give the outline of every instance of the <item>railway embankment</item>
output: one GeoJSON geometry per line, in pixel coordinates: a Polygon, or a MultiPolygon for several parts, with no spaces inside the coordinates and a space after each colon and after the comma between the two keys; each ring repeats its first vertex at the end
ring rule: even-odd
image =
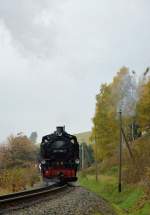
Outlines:
{"type": "Polygon", "coordinates": [[[55,194],[49,198],[43,199],[39,202],[31,205],[28,207],[23,208],[18,210],[12,211],[8,213],[4,213],[7,215],[31,215],[29,214],[36,215],[116,215],[116,214],[112,208],[107,201],[106,201],[102,198],[98,196],[94,193],[84,188],[80,187],[73,187],[66,192],[66,191],[59,193],[55,194]]]}
{"type": "Polygon", "coordinates": [[[140,201],[140,200],[143,195],[143,191],[141,187],[136,185],[134,187],[132,186],[123,185],[122,193],[118,193],[118,189],[117,178],[111,175],[99,175],[99,178],[97,182],[96,183],[95,176],[96,175],[87,174],[85,177],[85,175],[80,177],[80,181],[81,185],[87,188],[91,191],[102,197],[108,201],[109,203],[114,209],[117,215],[150,215],[148,214],[139,214],[135,212],[134,214],[130,213],[136,202],[140,201]]]}
{"type": "Polygon", "coordinates": [[[150,167],[149,169],[150,163],[150,134],[148,133],[134,141],[131,148],[134,156],[134,164],[128,153],[127,149],[123,149],[123,155],[122,178],[122,191],[120,194],[118,191],[118,160],[117,156],[108,159],[98,165],[98,171],[99,175],[98,177],[98,181],[96,181],[96,177],[95,172],[96,169],[94,165],[89,168],[85,169],[84,171],[80,172],[79,180],[81,185],[87,188],[91,191],[96,193],[97,195],[101,196],[105,199],[111,204],[118,215],[150,215],[150,167]]]}

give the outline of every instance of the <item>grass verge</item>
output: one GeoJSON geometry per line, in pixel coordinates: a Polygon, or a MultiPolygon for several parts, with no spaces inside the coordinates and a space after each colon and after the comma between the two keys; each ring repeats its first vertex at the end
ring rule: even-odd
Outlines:
{"type": "Polygon", "coordinates": [[[81,173],[79,177],[80,185],[84,187],[85,187],[101,196],[110,202],[113,207],[118,215],[127,215],[125,214],[132,215],[150,215],[150,204],[148,203],[143,204],[143,208],[137,208],[136,206],[138,202],[140,200],[144,193],[142,187],[136,185],[132,186],[123,185],[123,189],[121,193],[118,193],[118,189],[117,180],[115,176],[109,175],[101,175],[99,178],[98,182],[96,182],[95,177],[92,175],[84,175],[83,177],[81,173]]]}

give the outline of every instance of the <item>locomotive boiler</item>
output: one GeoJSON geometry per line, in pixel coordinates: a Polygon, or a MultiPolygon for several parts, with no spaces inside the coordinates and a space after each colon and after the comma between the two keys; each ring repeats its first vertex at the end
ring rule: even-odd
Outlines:
{"type": "Polygon", "coordinates": [[[55,132],[51,134],[47,135],[42,138],[41,146],[40,147],[41,159],[40,164],[41,172],[43,179],[44,182],[48,184],[50,182],[72,182],[77,180],[77,171],[79,164],[79,144],[78,144],[76,136],[68,134],[65,130],[64,127],[57,127],[55,132]]]}

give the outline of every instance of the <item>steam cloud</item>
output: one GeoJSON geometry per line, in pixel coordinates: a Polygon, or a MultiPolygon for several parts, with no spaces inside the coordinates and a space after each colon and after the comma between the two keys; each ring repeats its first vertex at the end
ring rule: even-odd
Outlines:
{"type": "Polygon", "coordinates": [[[57,36],[57,24],[56,26],[57,13],[59,13],[59,9],[62,1],[58,0],[25,0],[27,1],[21,0],[12,0],[14,1],[6,0],[0,0],[0,18],[9,30],[12,37],[18,47],[23,51],[42,57],[49,56],[53,53],[54,54],[55,47],[56,45],[55,41],[57,36]]]}
{"type": "Polygon", "coordinates": [[[123,115],[128,116],[134,116],[135,113],[136,103],[138,99],[138,93],[136,79],[134,74],[132,75],[128,74],[126,74],[122,80],[118,89],[120,93],[120,100],[118,105],[118,109],[121,109],[123,113],[123,115]]]}
{"type": "Polygon", "coordinates": [[[91,124],[91,118],[93,115],[95,104],[95,95],[99,88],[100,82],[110,82],[115,73],[122,65],[126,65],[138,71],[144,71],[145,65],[149,65],[149,52],[150,46],[149,39],[150,37],[149,22],[150,17],[149,12],[150,1],[125,0],[118,0],[114,1],[106,0],[45,0],[0,0],[0,84],[1,88],[0,92],[1,102],[1,139],[12,133],[22,131],[26,131],[30,133],[34,130],[38,131],[39,137],[55,127],[54,125],[62,123],[71,129],[70,132],[90,130],[91,124]]]}

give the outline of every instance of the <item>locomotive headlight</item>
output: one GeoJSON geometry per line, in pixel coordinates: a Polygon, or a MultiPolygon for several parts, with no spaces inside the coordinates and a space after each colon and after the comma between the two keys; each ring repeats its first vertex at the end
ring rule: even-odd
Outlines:
{"type": "Polygon", "coordinates": [[[42,167],[41,169],[41,164],[39,164],[39,169],[41,172],[42,167]]]}
{"type": "Polygon", "coordinates": [[[42,159],[41,164],[46,164],[46,162],[47,161],[43,160],[42,159]]]}
{"type": "Polygon", "coordinates": [[[77,164],[81,163],[80,162],[79,159],[76,159],[75,162],[77,164]]]}

